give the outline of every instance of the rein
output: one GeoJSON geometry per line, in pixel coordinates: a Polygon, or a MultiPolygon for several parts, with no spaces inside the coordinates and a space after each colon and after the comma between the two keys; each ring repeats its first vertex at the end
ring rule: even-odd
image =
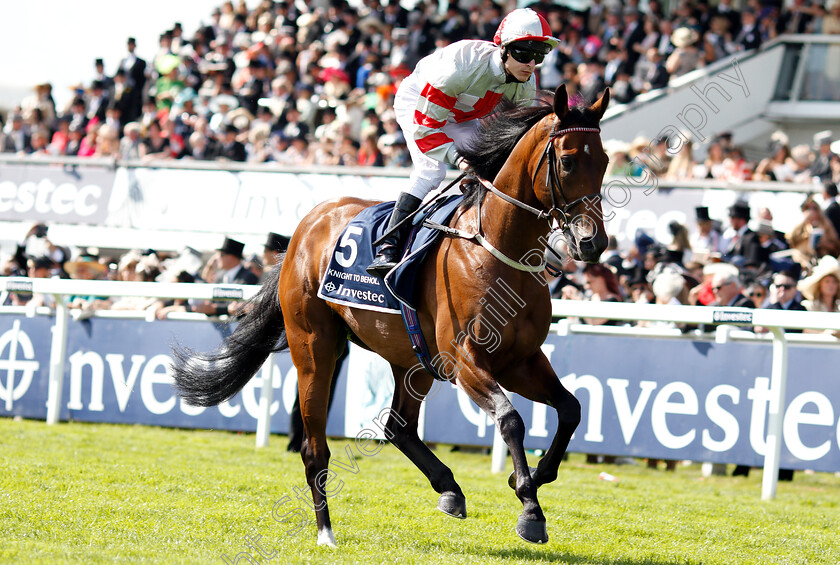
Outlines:
{"type": "MultiPolygon", "coordinates": [[[[544,162],[547,164],[546,185],[549,189],[552,204],[549,210],[540,210],[502,192],[489,181],[476,175],[473,177],[493,194],[514,205],[534,215],[540,220],[548,220],[551,231],[558,229],[565,230],[569,229],[569,210],[590,198],[601,195],[598,193],[588,194],[569,202],[563,191],[563,185],[557,174],[557,159],[554,144],[555,139],[574,132],[600,133],[600,128],[582,127],[571,127],[551,132],[548,140],[532,176],[532,185],[536,186],[537,175],[544,162]],[[555,197],[555,187],[563,201],[562,207],[558,207],[555,197]],[[551,217],[558,220],[559,228],[551,228],[551,217]]],[[[545,260],[539,265],[530,265],[513,260],[505,255],[486,240],[481,233],[481,202],[478,206],[478,232],[473,234],[431,222],[426,222],[427,227],[431,227],[452,235],[469,239],[474,239],[504,264],[521,271],[530,272],[541,272],[546,266],[545,260]]]]}

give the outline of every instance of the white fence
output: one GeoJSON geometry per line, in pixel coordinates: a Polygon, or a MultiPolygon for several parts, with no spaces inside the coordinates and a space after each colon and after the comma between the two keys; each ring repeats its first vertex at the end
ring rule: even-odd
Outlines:
{"type": "MultiPolygon", "coordinates": [[[[773,340],[773,356],[771,380],[772,401],[769,408],[767,447],[765,456],[762,499],[775,498],[781,446],[782,411],[785,404],[785,391],[787,376],[787,347],[789,338],[825,343],[839,343],[833,337],[818,335],[786,335],[784,329],[810,329],[819,330],[840,328],[840,313],[793,312],[780,310],[681,306],[554,300],[552,306],[554,316],[602,318],[631,321],[658,321],[693,324],[717,324],[716,340],[725,341],[733,339],[773,340]],[[770,336],[734,331],[733,325],[766,327],[770,336]]],[[[56,306],[50,358],[47,424],[57,424],[63,389],[68,319],[72,316],[65,302],[65,296],[76,294],[106,296],[132,296],[216,300],[220,297],[248,299],[259,291],[259,286],[66,280],[52,279],[0,278],[0,292],[28,292],[50,294],[55,297],[56,306]]],[[[270,383],[274,361],[271,355],[261,371],[265,386],[261,387],[260,409],[256,442],[258,447],[267,446],[273,389],[270,383]]],[[[651,335],[678,337],[680,333],[640,328],[611,328],[575,325],[565,321],[554,326],[554,330],[561,335],[573,331],[638,335],[644,333],[651,335]]],[[[494,471],[505,460],[506,449],[497,433],[493,457],[494,471]]],[[[25,313],[30,316],[39,313],[33,307],[3,308],[6,313],[25,313]]],[[[130,313],[102,311],[96,316],[138,316],[130,313]]],[[[195,320],[199,313],[179,316],[195,320]]],[[[149,321],[155,319],[141,313],[149,321]]]]}

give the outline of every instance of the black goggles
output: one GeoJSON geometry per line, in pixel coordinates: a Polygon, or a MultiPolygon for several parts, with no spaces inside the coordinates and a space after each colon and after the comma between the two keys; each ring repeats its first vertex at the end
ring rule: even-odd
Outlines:
{"type": "Polygon", "coordinates": [[[537,64],[542,63],[546,55],[546,53],[539,52],[527,49],[520,49],[512,46],[508,48],[508,52],[512,58],[518,62],[526,64],[533,60],[537,64]]]}

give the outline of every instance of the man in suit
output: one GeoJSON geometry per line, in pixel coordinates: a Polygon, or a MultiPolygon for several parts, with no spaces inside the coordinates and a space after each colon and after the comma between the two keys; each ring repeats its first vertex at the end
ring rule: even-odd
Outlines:
{"type": "Polygon", "coordinates": [[[825,130],[814,135],[814,148],[816,152],[814,160],[809,169],[809,172],[812,177],[819,177],[821,182],[831,181],[832,175],[831,162],[839,157],[831,151],[831,145],[833,140],[833,136],[831,130],[825,130]]]}
{"type": "MultiPolygon", "coordinates": [[[[779,272],[774,275],[772,281],[770,288],[770,298],[771,302],[767,309],[775,309],[793,311],[805,311],[806,309],[802,304],[798,296],[797,287],[797,282],[801,273],[801,268],[798,263],[794,263],[795,267],[788,270],[779,272]]],[[[802,333],[802,329],[787,329],[785,333],[802,333]]]]}
{"type": "Polygon", "coordinates": [[[224,133],[219,147],[217,157],[236,162],[245,162],[247,157],[246,149],[243,143],[237,140],[238,128],[232,124],[228,124],[224,126],[224,133]]]}
{"type": "Polygon", "coordinates": [[[627,54],[627,61],[628,67],[634,71],[641,53],[636,48],[642,41],[645,37],[645,33],[638,9],[632,6],[626,6],[622,11],[624,23],[624,28],[621,38],[622,45],[627,54]]]}
{"type": "Polygon", "coordinates": [[[740,266],[759,266],[761,262],[761,243],[756,233],[749,229],[748,224],[750,217],[750,208],[745,202],[736,202],[729,210],[730,226],[723,235],[722,249],[724,253],[723,257],[725,261],[731,262],[740,266]]]}
{"type": "Polygon", "coordinates": [[[758,26],[756,12],[751,8],[745,8],[741,15],[741,28],[735,37],[734,42],[741,50],[747,50],[758,49],[762,42],[761,31],[758,26]]]}
{"type": "Polygon", "coordinates": [[[32,152],[30,135],[27,131],[22,115],[15,112],[11,117],[12,125],[12,129],[8,131],[3,139],[2,152],[7,153],[28,153],[32,152]]]}
{"type": "Polygon", "coordinates": [[[830,181],[823,182],[823,197],[825,204],[824,214],[834,227],[836,232],[840,235],[840,203],[838,203],[838,189],[835,183],[830,181]]]}
{"type": "Polygon", "coordinates": [[[125,72],[129,96],[127,101],[129,108],[128,114],[124,114],[126,122],[131,121],[140,115],[142,110],[142,106],[143,94],[146,82],[146,61],[136,56],[134,52],[136,47],[136,42],[133,37],[129,37],[127,41],[128,54],[121,60],[119,68],[125,72]]]}
{"type": "MultiPolygon", "coordinates": [[[[244,244],[226,236],[222,245],[211,260],[215,262],[216,271],[213,282],[217,284],[259,284],[258,277],[242,265],[244,244]]],[[[196,305],[193,311],[216,316],[229,314],[235,315],[244,303],[240,302],[221,301],[196,305]]]]}
{"type": "Polygon", "coordinates": [[[712,280],[712,290],[715,296],[715,300],[710,304],[711,306],[726,307],[755,308],[755,304],[748,298],[741,293],[742,286],[738,275],[733,272],[726,271],[715,274],[712,280]]]}

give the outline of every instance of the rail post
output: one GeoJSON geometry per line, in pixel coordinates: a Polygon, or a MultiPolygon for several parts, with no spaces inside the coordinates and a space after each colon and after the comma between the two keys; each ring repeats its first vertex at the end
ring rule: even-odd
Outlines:
{"type": "Polygon", "coordinates": [[[55,323],[52,329],[47,409],[46,424],[55,424],[59,422],[62,397],[63,393],[64,369],[66,357],[68,326],[69,311],[63,295],[54,294],[55,304],[55,323]]]}
{"type": "Polygon", "coordinates": [[[769,328],[773,336],[773,351],[771,375],[771,399],[769,403],[768,426],[768,431],[762,481],[762,500],[773,500],[776,495],[782,439],[782,434],[788,363],[787,364],[788,346],[784,331],[781,327],[775,326],[769,328]]]}
{"type": "Polygon", "coordinates": [[[276,354],[272,352],[268,356],[261,369],[262,383],[259,407],[256,437],[256,447],[259,448],[268,446],[270,434],[271,422],[271,406],[273,402],[273,376],[275,368],[274,359],[276,354]]]}

